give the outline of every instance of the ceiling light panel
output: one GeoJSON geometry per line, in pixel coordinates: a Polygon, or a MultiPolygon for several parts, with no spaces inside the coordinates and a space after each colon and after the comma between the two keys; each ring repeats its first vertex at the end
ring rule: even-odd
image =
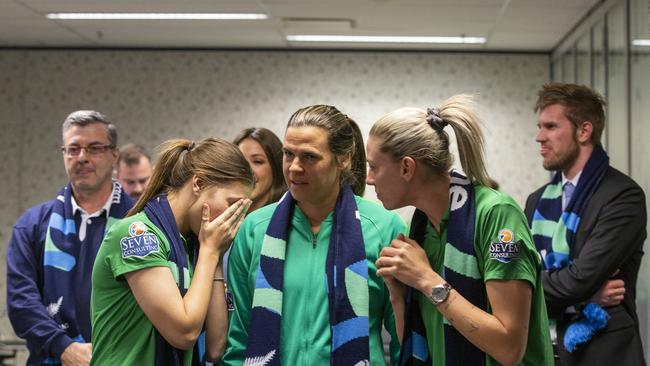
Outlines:
{"type": "Polygon", "coordinates": [[[48,13],[45,18],[59,20],[261,20],[268,19],[268,15],[261,13],[48,13]]]}
{"type": "Polygon", "coordinates": [[[481,37],[466,37],[462,36],[458,37],[415,36],[363,36],[341,35],[289,35],[285,38],[291,42],[327,42],[366,43],[402,43],[425,44],[484,44],[487,38],[481,37]]]}

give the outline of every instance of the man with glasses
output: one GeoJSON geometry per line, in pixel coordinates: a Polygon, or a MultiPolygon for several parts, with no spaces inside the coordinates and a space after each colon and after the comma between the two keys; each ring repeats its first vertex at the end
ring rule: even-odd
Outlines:
{"type": "Polygon", "coordinates": [[[117,182],[112,180],[112,172],[118,156],[116,127],[102,114],[94,111],[76,111],[69,115],[63,123],[63,144],[61,148],[65,168],[70,183],[60,191],[56,198],[28,209],[18,220],[14,227],[7,253],[7,298],[9,318],[17,335],[26,339],[30,355],[27,365],[86,365],[90,362],[92,349],[90,315],[91,276],[94,260],[105,233],[112,223],[125,216],[133,202],[117,182]]]}

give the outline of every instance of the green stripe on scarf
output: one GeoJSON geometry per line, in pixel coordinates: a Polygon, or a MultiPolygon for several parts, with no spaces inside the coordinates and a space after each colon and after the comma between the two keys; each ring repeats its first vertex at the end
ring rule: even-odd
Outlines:
{"type": "Polygon", "coordinates": [[[533,220],[531,227],[531,231],[536,234],[539,235],[551,238],[553,237],[557,223],[557,222],[549,220],[533,220]]]}
{"type": "Polygon", "coordinates": [[[567,229],[564,223],[560,220],[556,225],[556,230],[553,235],[552,244],[553,251],[556,252],[563,253],[568,255],[570,252],[569,246],[567,240],[567,229]]]}
{"type": "Polygon", "coordinates": [[[368,299],[368,283],[367,279],[348,269],[345,270],[345,283],[349,302],[356,316],[369,316],[368,299]]]}
{"type": "Polygon", "coordinates": [[[263,243],[261,251],[261,255],[272,258],[280,259],[281,260],[285,260],[286,250],[286,243],[284,240],[265,235],[263,241],[263,243]]]}
{"type": "Polygon", "coordinates": [[[255,288],[255,295],[253,299],[253,307],[257,307],[266,308],[271,310],[279,314],[283,313],[282,312],[282,304],[283,302],[282,291],[277,290],[272,288],[255,288]]]}
{"type": "Polygon", "coordinates": [[[448,242],[445,247],[444,266],[460,274],[473,279],[482,279],[476,257],[468,254],[463,253],[448,242]]]}
{"type": "MultiPolygon", "coordinates": [[[[72,260],[73,266],[76,262],[76,259],[72,256],[61,250],[55,245],[51,237],[50,227],[47,228],[44,251],[51,255],[55,255],[57,254],[64,255],[72,260]]],[[[65,271],[69,271],[71,269],[63,263],[59,264],[59,263],[52,261],[49,265],[55,268],[65,271]]],[[[67,263],[69,262],[64,262],[67,263]]]]}
{"type": "Polygon", "coordinates": [[[561,181],[556,184],[549,184],[545,189],[541,197],[541,199],[556,199],[561,197],[563,193],[562,185],[561,181]]]}

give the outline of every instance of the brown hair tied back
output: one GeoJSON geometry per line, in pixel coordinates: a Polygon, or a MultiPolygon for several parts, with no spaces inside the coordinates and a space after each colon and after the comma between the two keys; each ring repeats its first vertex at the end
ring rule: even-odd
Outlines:
{"type": "Polygon", "coordinates": [[[437,108],[427,108],[426,120],[431,127],[439,133],[443,131],[444,127],[445,127],[449,124],[443,120],[440,116],[440,110],[437,108]]]}
{"type": "Polygon", "coordinates": [[[312,105],[298,110],[291,117],[286,127],[301,127],[308,126],[320,128],[327,132],[327,139],[330,150],[338,160],[347,155],[351,158],[351,164],[342,173],[340,183],[346,183],[351,185],[355,195],[363,196],[365,189],[366,169],[367,171],[365,149],[361,132],[356,122],[340,111],[336,107],[328,105],[312,105]]]}
{"type": "Polygon", "coordinates": [[[254,178],[251,168],[244,156],[234,144],[218,138],[207,138],[196,143],[186,139],[174,139],[166,141],[160,146],[157,161],[150,182],[134,206],[129,212],[128,216],[134,215],[143,209],[148,200],[160,193],[166,192],[177,191],[194,176],[201,178],[208,186],[220,186],[235,183],[241,183],[252,188],[254,184],[254,178]]]}

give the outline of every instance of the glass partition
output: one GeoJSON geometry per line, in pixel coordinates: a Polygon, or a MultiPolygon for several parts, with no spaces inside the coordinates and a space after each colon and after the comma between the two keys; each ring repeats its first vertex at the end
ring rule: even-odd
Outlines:
{"type": "Polygon", "coordinates": [[[611,165],[628,174],[629,133],[627,118],[627,75],[626,46],[625,3],[621,3],[611,9],[607,16],[607,27],[608,31],[607,40],[608,47],[607,54],[607,87],[608,113],[607,126],[608,150],[611,165]]]}
{"type": "MultiPolygon", "coordinates": [[[[606,83],[606,71],[605,62],[606,58],[605,47],[605,31],[604,20],[600,20],[593,26],[591,31],[592,35],[592,51],[591,55],[592,63],[592,88],[604,96],[607,96],[606,83]]],[[[607,142],[607,128],[603,134],[601,139],[603,146],[607,149],[608,145],[607,142]]]]}
{"type": "MultiPolygon", "coordinates": [[[[645,191],[646,196],[650,195],[650,125],[650,0],[603,0],[597,9],[580,24],[575,29],[554,52],[553,71],[557,70],[565,81],[573,81],[573,74],[577,82],[583,83],[587,74],[586,68],[590,68],[591,86],[606,97],[608,104],[607,110],[608,120],[602,142],[610,156],[612,165],[631,176],[645,191]],[[570,61],[571,55],[558,51],[568,48],[575,50],[575,69],[563,70],[570,61]],[[584,61],[587,33],[591,36],[590,63],[584,61]],[[562,60],[562,65],[556,65],[558,60],[562,60]]],[[[644,257],[638,277],[636,302],[639,319],[639,326],[647,360],[650,355],[650,258],[644,257]]],[[[646,204],[650,204],[650,199],[646,199],[646,204]]]]}
{"type": "Polygon", "coordinates": [[[580,38],[576,44],[576,83],[578,84],[590,86],[591,84],[591,61],[590,57],[591,49],[591,35],[589,31],[580,38]]]}
{"type": "Polygon", "coordinates": [[[551,69],[552,75],[552,81],[562,81],[562,58],[557,58],[559,59],[555,59],[552,63],[552,71],[551,69]]]}
{"type": "Polygon", "coordinates": [[[567,82],[575,82],[575,53],[573,48],[570,48],[563,54],[562,59],[562,66],[563,74],[562,81],[567,82]]]}
{"type": "MultiPolygon", "coordinates": [[[[650,153],[650,145],[647,140],[650,136],[650,3],[646,0],[631,0],[630,5],[630,101],[630,122],[631,176],[643,189],[647,197],[650,193],[650,172],[648,160],[650,153]]],[[[646,350],[650,349],[648,342],[650,313],[650,259],[646,256],[642,261],[637,286],[637,310],[640,321],[640,329],[646,350]]],[[[650,203],[646,197],[646,206],[650,203]]],[[[650,205],[646,208],[650,213],[650,205]]],[[[646,359],[649,352],[646,351],[646,359]]],[[[648,243],[646,242],[646,252],[648,243]]]]}

